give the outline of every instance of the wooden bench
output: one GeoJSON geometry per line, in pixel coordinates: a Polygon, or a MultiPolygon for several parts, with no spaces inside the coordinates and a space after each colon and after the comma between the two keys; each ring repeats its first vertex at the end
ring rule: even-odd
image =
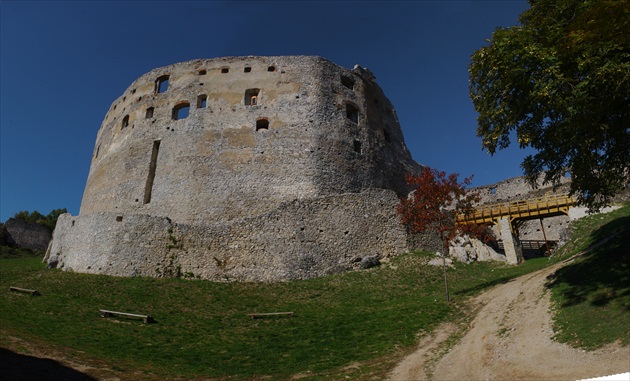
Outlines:
{"type": "Polygon", "coordinates": [[[10,290],[11,291],[15,292],[19,292],[28,293],[32,295],[30,296],[38,296],[42,295],[36,290],[26,289],[25,288],[13,287],[11,285],[10,290]]]}
{"type": "Polygon", "coordinates": [[[135,314],[114,311],[104,310],[99,310],[100,313],[103,318],[107,317],[118,316],[124,317],[141,318],[143,319],[144,323],[152,323],[156,321],[149,315],[135,314]]]}
{"type": "Polygon", "coordinates": [[[252,319],[268,317],[287,316],[292,317],[294,313],[295,312],[275,312],[273,313],[256,313],[248,314],[252,319]]]}

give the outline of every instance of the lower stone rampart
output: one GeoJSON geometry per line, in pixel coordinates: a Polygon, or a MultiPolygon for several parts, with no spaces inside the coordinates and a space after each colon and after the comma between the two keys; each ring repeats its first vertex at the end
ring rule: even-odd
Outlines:
{"type": "Polygon", "coordinates": [[[360,259],[369,256],[385,258],[410,250],[408,236],[395,211],[399,199],[393,190],[372,189],[362,192],[291,201],[268,213],[226,224],[191,225],[172,222],[169,218],[137,214],[95,213],[76,216],[65,214],[60,217],[45,260],[51,266],[70,271],[126,276],[183,277],[222,281],[279,281],[311,278],[350,269],[358,265],[360,259]]]}

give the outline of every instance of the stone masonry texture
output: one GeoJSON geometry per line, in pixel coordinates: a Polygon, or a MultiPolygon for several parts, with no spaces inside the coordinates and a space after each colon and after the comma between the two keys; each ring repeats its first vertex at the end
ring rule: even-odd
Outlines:
{"type": "Polygon", "coordinates": [[[67,214],[60,217],[45,259],[50,266],[72,271],[126,276],[189,277],[219,281],[273,281],[310,278],[349,269],[366,256],[385,258],[410,250],[419,240],[409,237],[394,211],[399,199],[410,191],[404,183],[405,173],[417,173],[421,167],[411,157],[405,145],[394,107],[383,93],[370,70],[357,66],[350,70],[319,57],[289,56],[285,57],[232,57],[193,60],[156,69],[138,78],[112,104],[98,132],[79,216],[67,214]]]}

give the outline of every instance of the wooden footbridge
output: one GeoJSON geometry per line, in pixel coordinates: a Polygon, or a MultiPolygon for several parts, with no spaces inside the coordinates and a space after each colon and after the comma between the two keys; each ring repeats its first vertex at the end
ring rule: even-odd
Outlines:
{"type": "Polygon", "coordinates": [[[524,221],[534,219],[541,219],[541,226],[545,235],[545,243],[549,248],[542,223],[542,218],[564,214],[569,216],[569,208],[576,204],[576,200],[567,194],[557,194],[542,197],[490,205],[481,205],[470,213],[457,216],[457,224],[494,224],[498,225],[506,255],[509,263],[514,264],[519,264],[522,260],[522,248],[518,239],[518,228],[524,221]]]}
{"type": "Polygon", "coordinates": [[[541,218],[563,214],[568,215],[569,208],[576,204],[576,200],[567,194],[558,194],[543,197],[497,204],[481,206],[475,209],[472,213],[458,216],[457,223],[474,223],[479,224],[490,223],[497,224],[500,218],[508,218],[511,224],[518,220],[524,221],[525,220],[541,218]]]}

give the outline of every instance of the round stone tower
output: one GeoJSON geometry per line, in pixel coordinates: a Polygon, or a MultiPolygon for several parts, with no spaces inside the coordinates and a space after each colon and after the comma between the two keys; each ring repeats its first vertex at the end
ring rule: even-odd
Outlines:
{"type": "Polygon", "coordinates": [[[78,271],[128,276],[182,276],[218,280],[243,280],[266,281],[312,277],[349,268],[356,259],[366,256],[390,256],[407,250],[407,237],[393,210],[399,196],[407,193],[403,174],[419,170],[406,148],[395,112],[369,70],[356,66],[350,71],[320,57],[293,56],[289,57],[232,57],[189,61],[159,68],[140,77],[112,104],[99,131],[79,216],[64,215],[59,221],[46,258],[50,265],[78,271]]]}

